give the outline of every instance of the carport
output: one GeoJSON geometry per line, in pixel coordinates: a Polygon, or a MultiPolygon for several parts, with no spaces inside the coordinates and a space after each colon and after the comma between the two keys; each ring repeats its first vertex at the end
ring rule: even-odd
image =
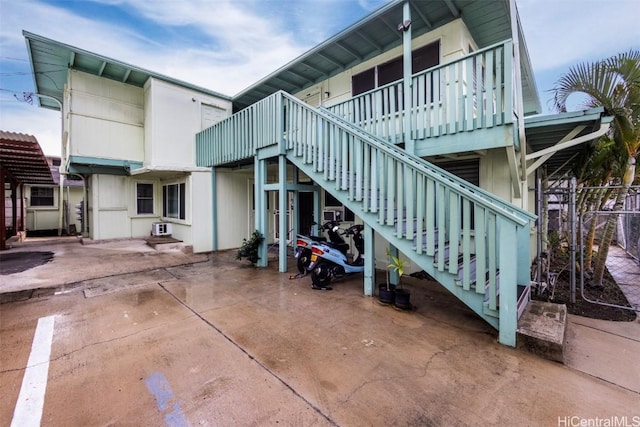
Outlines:
{"type": "Polygon", "coordinates": [[[0,179],[3,184],[3,195],[0,199],[0,250],[5,250],[7,246],[7,239],[25,230],[24,184],[41,185],[53,185],[54,183],[49,165],[36,138],[30,135],[4,131],[0,131],[0,179]],[[8,197],[12,203],[8,206],[7,201],[8,197]],[[10,190],[10,196],[7,195],[7,190],[10,190]],[[19,201],[19,214],[18,211],[18,199],[19,201]],[[6,214],[9,207],[10,213],[6,214]]]}

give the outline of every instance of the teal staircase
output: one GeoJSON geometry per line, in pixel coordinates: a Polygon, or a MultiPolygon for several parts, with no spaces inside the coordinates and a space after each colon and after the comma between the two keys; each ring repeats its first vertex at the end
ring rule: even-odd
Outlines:
{"type": "Polygon", "coordinates": [[[316,109],[283,92],[277,92],[196,136],[197,165],[216,167],[246,159],[280,158],[281,169],[289,162],[334,196],[381,236],[499,331],[499,342],[514,346],[518,316],[528,299],[530,263],[530,223],[535,216],[419,158],[324,109],[316,109]]]}

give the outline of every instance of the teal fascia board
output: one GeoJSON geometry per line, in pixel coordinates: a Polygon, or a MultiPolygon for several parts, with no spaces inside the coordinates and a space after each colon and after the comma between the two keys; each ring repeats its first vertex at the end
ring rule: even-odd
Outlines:
{"type": "Polygon", "coordinates": [[[130,175],[131,170],[139,169],[143,167],[143,163],[129,160],[109,159],[95,157],[75,156],[70,156],[68,169],[69,173],[86,174],[98,174],[121,175],[130,175]]]}
{"type": "Polygon", "coordinates": [[[601,120],[606,123],[607,122],[606,117],[603,117],[604,113],[604,107],[596,107],[590,109],[552,114],[544,115],[540,115],[525,117],[524,122],[526,129],[559,125],[578,123],[601,120]]]}

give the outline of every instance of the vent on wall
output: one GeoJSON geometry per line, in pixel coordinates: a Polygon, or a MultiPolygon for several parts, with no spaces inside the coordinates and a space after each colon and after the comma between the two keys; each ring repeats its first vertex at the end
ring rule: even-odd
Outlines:
{"type": "Polygon", "coordinates": [[[152,228],[151,233],[154,236],[168,236],[172,234],[172,232],[171,223],[156,222],[152,224],[152,228]]]}

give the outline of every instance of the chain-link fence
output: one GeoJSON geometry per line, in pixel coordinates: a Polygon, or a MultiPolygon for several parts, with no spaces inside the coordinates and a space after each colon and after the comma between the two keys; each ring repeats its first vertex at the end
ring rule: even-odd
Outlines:
{"type": "Polygon", "coordinates": [[[639,189],[635,189],[625,198],[624,209],[627,213],[620,216],[616,233],[616,243],[623,249],[633,258],[637,261],[640,261],[640,193],[639,189]]]}

